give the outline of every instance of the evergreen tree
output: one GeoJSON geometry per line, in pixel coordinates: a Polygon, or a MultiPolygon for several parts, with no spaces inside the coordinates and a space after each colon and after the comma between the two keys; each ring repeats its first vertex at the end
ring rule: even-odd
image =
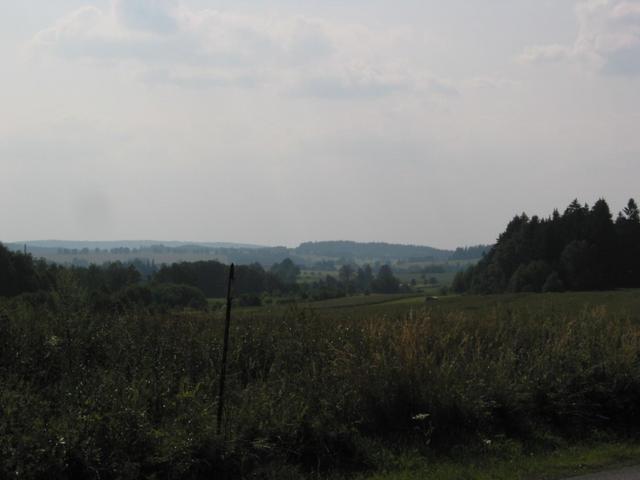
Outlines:
{"type": "Polygon", "coordinates": [[[542,292],[561,292],[565,290],[564,284],[558,273],[554,271],[549,276],[546,280],[542,288],[542,292]]]}
{"type": "Polygon", "coordinates": [[[627,220],[631,222],[640,223],[640,211],[634,199],[632,197],[628,202],[627,206],[623,210],[625,216],[627,220]]]}
{"type": "Polygon", "coordinates": [[[370,265],[366,264],[361,268],[358,269],[356,276],[356,281],[357,289],[362,292],[366,293],[370,292],[372,288],[372,284],[374,280],[374,276],[370,265]]]}
{"type": "Polygon", "coordinates": [[[640,285],[640,216],[638,207],[633,199],[630,199],[627,206],[617,218],[615,227],[619,242],[618,279],[620,286],[631,287],[640,285]]]}
{"type": "Polygon", "coordinates": [[[566,288],[574,290],[603,289],[621,287],[640,287],[640,212],[634,200],[630,200],[614,224],[610,209],[605,200],[600,199],[591,208],[575,199],[561,215],[556,209],[549,218],[541,219],[523,214],[513,218],[490,251],[475,266],[457,275],[452,286],[454,290],[478,293],[498,293],[506,291],[557,291],[566,288]]]}
{"type": "Polygon", "coordinates": [[[288,258],[281,262],[274,264],[269,271],[273,274],[286,285],[293,285],[297,282],[297,278],[300,273],[300,268],[294,264],[292,260],[288,258]]]}
{"type": "Polygon", "coordinates": [[[394,276],[391,267],[387,265],[383,265],[378,272],[373,285],[374,287],[374,291],[378,293],[397,293],[399,290],[400,283],[398,279],[394,276]]]}
{"type": "Polygon", "coordinates": [[[352,284],[354,276],[354,268],[349,264],[343,264],[339,270],[338,275],[339,279],[343,284],[345,289],[345,293],[348,294],[354,289],[352,284]]]}

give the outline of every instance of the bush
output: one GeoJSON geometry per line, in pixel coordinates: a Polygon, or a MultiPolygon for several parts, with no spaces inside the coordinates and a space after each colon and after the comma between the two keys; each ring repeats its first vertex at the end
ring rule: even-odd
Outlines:
{"type": "Polygon", "coordinates": [[[553,292],[563,292],[565,289],[564,284],[561,279],[558,273],[554,271],[547,278],[541,290],[546,293],[553,292]]]}
{"type": "Polygon", "coordinates": [[[189,285],[169,284],[158,284],[151,288],[153,304],[171,308],[182,307],[188,307],[203,310],[207,309],[207,301],[203,293],[198,289],[189,285]]]}
{"type": "Polygon", "coordinates": [[[251,307],[257,307],[262,305],[262,301],[260,296],[253,294],[245,294],[240,296],[237,300],[238,306],[251,307]]]}
{"type": "Polygon", "coordinates": [[[115,296],[115,300],[119,303],[128,306],[145,306],[147,307],[151,305],[153,301],[153,294],[152,289],[148,286],[134,285],[136,286],[130,286],[117,293],[115,296]]]}
{"type": "Polygon", "coordinates": [[[548,279],[551,272],[551,267],[545,261],[534,261],[524,265],[519,266],[510,280],[508,289],[512,292],[541,292],[546,279],[548,279]]]}

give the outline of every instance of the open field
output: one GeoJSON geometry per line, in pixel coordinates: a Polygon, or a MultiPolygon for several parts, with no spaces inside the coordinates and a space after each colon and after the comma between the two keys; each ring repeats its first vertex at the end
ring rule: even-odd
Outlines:
{"type": "MultiPolygon", "coordinates": [[[[426,302],[423,296],[362,296],[322,302],[235,309],[232,326],[227,400],[222,435],[214,430],[222,330],[221,313],[171,312],[159,315],[137,310],[113,315],[91,313],[81,292],[71,285],[62,285],[49,306],[32,306],[16,300],[0,303],[0,412],[0,477],[101,478],[159,478],[302,478],[451,478],[441,472],[461,471],[459,478],[514,478],[514,462],[521,466],[523,474],[557,468],[543,459],[580,441],[632,442],[640,423],[640,291],[470,297],[443,297],[426,302]]],[[[611,452],[599,465],[635,457],[634,443],[622,443],[620,458],[611,452]]]]}
{"type": "MultiPolygon", "coordinates": [[[[434,278],[438,281],[437,286],[446,286],[450,285],[455,275],[455,272],[445,272],[443,273],[430,273],[424,274],[427,279],[434,278]]],[[[424,285],[422,278],[423,274],[419,273],[411,273],[399,272],[395,274],[403,283],[410,284],[412,280],[415,280],[418,286],[424,285]]]]}
{"type": "MultiPolygon", "coordinates": [[[[234,307],[235,316],[247,316],[260,318],[286,315],[293,311],[305,311],[324,318],[336,316],[354,318],[427,314],[436,315],[463,314],[480,318],[485,316],[514,313],[520,315],[524,314],[537,317],[552,316],[571,316],[595,309],[604,309],[608,315],[621,316],[640,322],[640,290],[633,289],[601,292],[577,292],[534,294],[528,293],[476,296],[466,295],[452,295],[440,296],[435,289],[426,295],[422,294],[382,294],[360,295],[314,302],[299,302],[292,304],[257,307],[234,307]]],[[[212,313],[220,318],[222,310],[212,313]]],[[[219,306],[223,299],[215,299],[219,306]]]]}
{"type": "Polygon", "coordinates": [[[424,299],[421,295],[411,294],[371,294],[369,295],[358,295],[315,302],[311,302],[306,305],[314,309],[336,309],[345,308],[349,309],[393,303],[406,300],[419,301],[424,299]]]}

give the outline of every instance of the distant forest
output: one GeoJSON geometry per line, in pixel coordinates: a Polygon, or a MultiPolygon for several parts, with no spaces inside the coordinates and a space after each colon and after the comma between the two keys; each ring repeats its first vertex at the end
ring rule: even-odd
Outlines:
{"type": "MultiPolygon", "coordinates": [[[[479,262],[457,273],[452,284],[453,292],[484,294],[508,292],[558,292],[568,290],[599,290],[628,287],[640,287],[640,212],[633,198],[614,220],[606,200],[600,199],[591,207],[574,200],[561,215],[556,209],[549,218],[529,217],[524,213],[514,218],[492,247],[482,245],[446,251],[426,247],[340,241],[304,243],[295,249],[275,248],[264,251],[272,262],[266,266],[256,262],[237,266],[235,292],[241,304],[258,306],[265,297],[318,300],[362,293],[391,293],[406,292],[412,289],[397,278],[389,264],[383,264],[380,260],[395,258],[402,272],[441,273],[479,258],[479,262]],[[314,261],[316,275],[302,282],[298,282],[303,266],[290,258],[276,259],[291,251],[314,261]],[[352,261],[354,257],[376,259],[373,264],[352,261]],[[437,258],[461,262],[449,264],[429,263],[437,258]]],[[[41,300],[69,280],[88,292],[93,306],[99,309],[133,306],[189,307],[207,308],[207,298],[218,298],[224,296],[228,265],[216,260],[177,262],[158,266],[152,261],[134,259],[127,262],[107,262],[100,266],[94,264],[65,266],[35,258],[29,253],[13,251],[0,243],[0,296],[30,295],[41,300]]],[[[244,249],[240,248],[241,255],[260,252],[260,248],[244,249]]],[[[142,248],[161,250],[168,247],[147,245],[142,248]]],[[[130,251],[130,247],[114,247],[115,252],[130,251]]],[[[177,248],[191,249],[208,248],[191,245],[177,248]]],[[[225,246],[224,251],[237,251],[225,246]]]]}
{"type": "Polygon", "coordinates": [[[383,242],[369,243],[364,243],[349,241],[324,241],[322,242],[309,242],[303,243],[295,249],[295,255],[310,255],[322,257],[354,259],[358,258],[367,259],[375,259],[383,261],[395,260],[399,259],[421,261],[444,261],[449,259],[453,255],[451,251],[438,249],[426,246],[405,245],[382,243],[383,242]]]}
{"type": "MultiPolygon", "coordinates": [[[[460,248],[454,251],[438,249],[426,246],[392,244],[386,243],[366,243],[347,241],[328,241],[303,243],[296,248],[250,246],[239,244],[203,243],[205,244],[170,242],[165,243],[148,241],[140,242],[78,242],[40,241],[26,243],[29,253],[52,262],[86,267],[93,263],[97,264],[120,261],[126,263],[142,260],[147,260],[156,264],[216,260],[222,263],[233,263],[247,265],[257,263],[269,267],[288,258],[303,268],[312,269],[322,269],[323,261],[326,269],[334,270],[336,264],[354,263],[358,264],[417,263],[478,260],[490,246],[479,246],[460,248]]],[[[23,251],[26,245],[19,243],[6,244],[10,250],[23,251]]]]}
{"type": "MultiPolygon", "coordinates": [[[[57,292],[69,285],[74,285],[87,293],[90,307],[98,311],[125,309],[140,307],[149,308],[186,308],[207,309],[207,298],[219,298],[225,295],[229,265],[216,261],[181,262],[159,267],[139,261],[131,264],[113,262],[102,265],[78,266],[65,266],[34,259],[31,254],[12,251],[0,243],[0,297],[20,297],[35,305],[56,303],[57,292]]],[[[357,293],[397,293],[408,287],[402,285],[388,265],[382,265],[375,269],[368,265],[360,266],[345,264],[337,272],[337,277],[326,275],[307,282],[297,282],[302,269],[288,258],[266,269],[258,263],[247,265],[237,265],[234,286],[234,294],[240,304],[246,306],[259,306],[266,295],[281,303],[289,299],[320,300],[339,297],[357,293]]]]}
{"type": "Polygon", "coordinates": [[[455,250],[449,259],[453,261],[460,261],[477,260],[483,257],[492,247],[488,245],[476,245],[478,246],[466,247],[460,247],[455,250]]]}
{"type": "Polygon", "coordinates": [[[600,198],[591,208],[574,200],[561,215],[556,209],[549,218],[529,217],[525,214],[515,217],[500,236],[497,242],[477,264],[457,274],[452,285],[453,291],[486,294],[509,292],[558,292],[566,290],[601,290],[628,287],[640,287],[640,213],[636,203],[632,198],[615,220],[606,201],[600,198]]]}

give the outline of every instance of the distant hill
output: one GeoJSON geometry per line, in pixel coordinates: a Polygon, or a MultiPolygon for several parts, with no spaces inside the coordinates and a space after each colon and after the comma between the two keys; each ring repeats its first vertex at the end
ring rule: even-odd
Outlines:
{"type": "Polygon", "coordinates": [[[445,250],[426,246],[394,244],[378,242],[363,243],[350,241],[330,241],[306,242],[294,248],[265,246],[224,242],[197,242],[145,240],[137,241],[81,241],[42,240],[38,241],[15,242],[7,245],[9,249],[21,251],[26,244],[29,253],[56,263],[84,265],[118,261],[126,262],[138,259],[163,264],[178,262],[217,260],[221,262],[243,264],[259,263],[267,267],[288,258],[292,259],[296,264],[309,267],[324,262],[328,265],[345,262],[364,263],[436,263],[451,260],[473,260],[474,254],[479,258],[486,247],[475,247],[455,250],[445,250]]]}
{"type": "Polygon", "coordinates": [[[382,261],[402,260],[407,261],[424,261],[447,260],[455,252],[447,250],[442,250],[426,246],[391,244],[379,242],[361,243],[350,241],[325,241],[321,242],[305,242],[294,250],[297,255],[312,255],[321,257],[353,259],[374,259],[382,261]]]}
{"type": "Polygon", "coordinates": [[[247,249],[268,248],[260,245],[247,244],[224,242],[201,242],[179,241],[166,241],[144,240],[133,241],[129,240],[121,241],[78,241],[56,240],[40,240],[36,241],[13,242],[6,245],[15,248],[22,248],[26,243],[29,247],[46,248],[53,248],[80,249],[87,248],[91,250],[99,249],[104,250],[110,250],[114,248],[130,248],[130,249],[143,247],[162,246],[177,248],[178,247],[197,247],[199,246],[211,248],[243,248],[247,249]]]}

